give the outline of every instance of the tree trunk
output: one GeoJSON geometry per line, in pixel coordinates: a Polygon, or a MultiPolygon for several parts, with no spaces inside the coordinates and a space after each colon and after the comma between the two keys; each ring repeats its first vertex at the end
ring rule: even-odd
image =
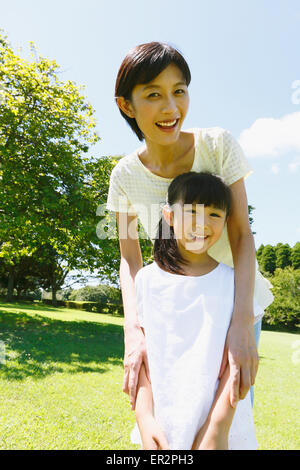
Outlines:
{"type": "Polygon", "coordinates": [[[9,275],[7,288],[7,292],[6,301],[8,302],[12,302],[13,300],[14,279],[14,271],[13,266],[10,266],[9,269],[9,275]]]}
{"type": "Polygon", "coordinates": [[[57,305],[56,291],[57,292],[56,286],[52,285],[52,305],[56,307],[57,305]]]}

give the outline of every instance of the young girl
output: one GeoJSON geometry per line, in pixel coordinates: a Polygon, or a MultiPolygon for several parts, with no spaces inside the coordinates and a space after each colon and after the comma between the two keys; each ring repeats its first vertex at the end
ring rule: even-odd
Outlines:
{"type": "Polygon", "coordinates": [[[232,319],[228,330],[220,373],[221,377],[229,360],[231,381],[230,398],[232,406],[246,396],[250,386],[254,384],[258,363],[258,357],[253,326],[253,294],[263,309],[273,301],[269,283],[259,274],[255,256],[255,246],[249,223],[247,198],[243,179],[251,173],[251,169],[239,145],[228,131],[220,127],[203,128],[181,131],[189,106],[188,88],[191,78],[189,67],[182,55],[175,49],[167,44],[155,42],[137,46],[125,56],[118,73],[115,95],[120,112],[140,140],[145,140],[145,145],[120,160],[111,173],[107,209],[115,211],[118,225],[121,257],[120,276],[125,318],[124,325],[125,343],[123,391],[130,394],[130,401],[134,409],[136,389],[141,363],[149,371],[145,339],[138,321],[134,285],[135,276],[143,266],[137,222],[138,218],[147,235],[154,242],[160,215],[160,205],[165,199],[168,187],[176,176],[189,171],[205,171],[221,175],[230,189],[232,201],[231,213],[220,239],[209,249],[209,255],[214,259],[235,268],[235,295],[232,319]]]}
{"type": "MultiPolygon", "coordinates": [[[[154,244],[154,262],[142,268],[135,277],[135,287],[139,322],[144,331],[150,370],[151,386],[142,367],[138,385],[136,407],[136,416],[141,438],[137,434],[137,428],[132,436],[133,443],[142,441],[143,449],[227,449],[229,432],[229,449],[256,449],[256,443],[250,396],[239,402],[235,411],[230,405],[229,394],[228,369],[219,384],[218,378],[227,331],[230,323],[234,304],[234,273],[232,268],[212,258],[207,252],[221,237],[230,209],[230,190],[219,177],[206,173],[187,172],[175,178],[169,186],[167,200],[159,226],[158,234],[154,244]],[[214,425],[210,426],[212,414],[214,425]]],[[[253,307],[256,322],[260,320],[264,310],[255,303],[253,307]]]]}

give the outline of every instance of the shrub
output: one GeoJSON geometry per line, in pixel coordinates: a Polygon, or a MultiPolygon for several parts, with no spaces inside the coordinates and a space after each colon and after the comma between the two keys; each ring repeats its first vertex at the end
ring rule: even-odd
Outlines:
{"type": "Polygon", "coordinates": [[[100,285],[98,286],[87,286],[73,291],[70,295],[68,300],[73,301],[83,301],[98,302],[103,304],[108,303],[119,305],[122,303],[121,293],[119,289],[106,285],[100,285]]]}
{"type": "Polygon", "coordinates": [[[281,325],[292,329],[300,326],[300,269],[295,270],[289,266],[283,269],[277,268],[273,276],[270,280],[273,286],[272,292],[274,296],[274,301],[266,310],[264,318],[264,323],[271,325],[281,325]]]}

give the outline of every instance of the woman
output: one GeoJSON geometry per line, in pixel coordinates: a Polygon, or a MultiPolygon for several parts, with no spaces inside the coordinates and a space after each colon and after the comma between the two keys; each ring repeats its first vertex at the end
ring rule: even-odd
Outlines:
{"type": "Polygon", "coordinates": [[[228,131],[218,127],[197,129],[192,131],[181,131],[189,106],[188,87],[191,77],[189,68],[185,60],[177,50],[167,44],[153,42],[137,46],[125,56],[118,73],[115,91],[116,101],[122,115],[140,140],[145,140],[145,146],[121,159],[112,171],[107,204],[107,209],[115,211],[118,225],[121,256],[120,277],[125,319],[124,324],[125,344],[123,392],[129,393],[132,410],[135,406],[136,388],[142,362],[149,378],[149,370],[144,337],[138,321],[134,285],[135,276],[143,266],[138,236],[137,217],[153,242],[160,215],[160,205],[164,202],[169,184],[177,175],[190,171],[206,171],[221,175],[230,188],[232,201],[232,211],[220,240],[209,253],[215,260],[235,267],[235,294],[233,314],[226,340],[219,378],[223,374],[229,360],[231,385],[230,392],[230,402],[234,408],[239,399],[243,399],[255,381],[258,365],[258,356],[253,323],[253,302],[254,290],[258,303],[265,309],[273,300],[269,284],[257,270],[254,241],[249,223],[247,198],[243,179],[252,172],[240,147],[228,131]]]}

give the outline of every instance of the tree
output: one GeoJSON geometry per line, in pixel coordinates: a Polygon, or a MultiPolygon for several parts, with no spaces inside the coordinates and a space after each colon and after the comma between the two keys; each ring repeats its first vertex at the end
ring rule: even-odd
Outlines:
{"type": "Polygon", "coordinates": [[[275,248],[276,258],[276,267],[279,268],[284,268],[291,265],[291,249],[289,245],[287,244],[278,243],[275,248]]]}
{"type": "MultiPolygon", "coordinates": [[[[254,220],[252,216],[252,211],[255,210],[255,207],[251,206],[253,205],[248,205],[248,208],[249,222],[251,228],[253,221],[254,223],[254,220]]],[[[253,232],[252,230],[253,235],[257,234],[255,233],[257,232],[253,232]]]]}
{"type": "Polygon", "coordinates": [[[291,251],[291,259],[292,265],[294,269],[299,269],[300,267],[300,242],[297,242],[294,246],[291,251]]]}
{"type": "MultiPolygon", "coordinates": [[[[94,199],[98,201],[97,216],[99,217],[95,233],[100,238],[107,227],[106,236],[99,239],[98,265],[94,267],[99,269],[99,279],[104,280],[109,280],[115,287],[120,287],[119,279],[120,257],[120,252],[116,221],[114,213],[105,210],[109,186],[110,175],[112,170],[120,158],[119,156],[111,157],[107,156],[89,164],[89,171],[92,176],[90,183],[90,190],[94,195],[94,199]]],[[[152,260],[152,242],[146,238],[140,223],[138,223],[139,232],[144,235],[140,239],[141,250],[144,262],[147,264],[152,260]]]]}
{"type": "Polygon", "coordinates": [[[260,267],[261,265],[261,258],[264,247],[264,246],[262,243],[256,251],[256,257],[259,264],[260,267]]]}
{"type": "Polygon", "coordinates": [[[57,289],[57,279],[62,277],[62,270],[89,268],[97,263],[99,240],[95,233],[95,214],[97,203],[90,190],[88,166],[93,159],[84,157],[90,147],[100,139],[94,129],[96,124],[92,107],[81,94],[82,87],[77,87],[74,82],[68,81],[64,83],[58,79],[58,63],[46,59],[37,54],[35,46],[31,42],[32,61],[24,60],[13,52],[5,36],[0,32],[0,79],[1,85],[0,130],[0,257],[4,258],[8,273],[8,299],[12,298],[15,274],[15,267],[22,256],[30,256],[42,246],[50,248],[44,252],[51,252],[52,274],[52,288],[57,289]]]}
{"type": "Polygon", "coordinates": [[[273,274],[276,268],[276,256],[274,247],[270,245],[266,245],[263,250],[262,253],[260,260],[261,258],[261,267],[264,272],[269,272],[267,273],[273,274]]]}
{"type": "Polygon", "coordinates": [[[271,280],[273,286],[272,291],[274,296],[274,300],[271,305],[267,307],[263,322],[273,325],[283,325],[292,329],[295,328],[299,328],[300,316],[300,270],[293,269],[290,265],[284,269],[277,268],[271,280]]]}

